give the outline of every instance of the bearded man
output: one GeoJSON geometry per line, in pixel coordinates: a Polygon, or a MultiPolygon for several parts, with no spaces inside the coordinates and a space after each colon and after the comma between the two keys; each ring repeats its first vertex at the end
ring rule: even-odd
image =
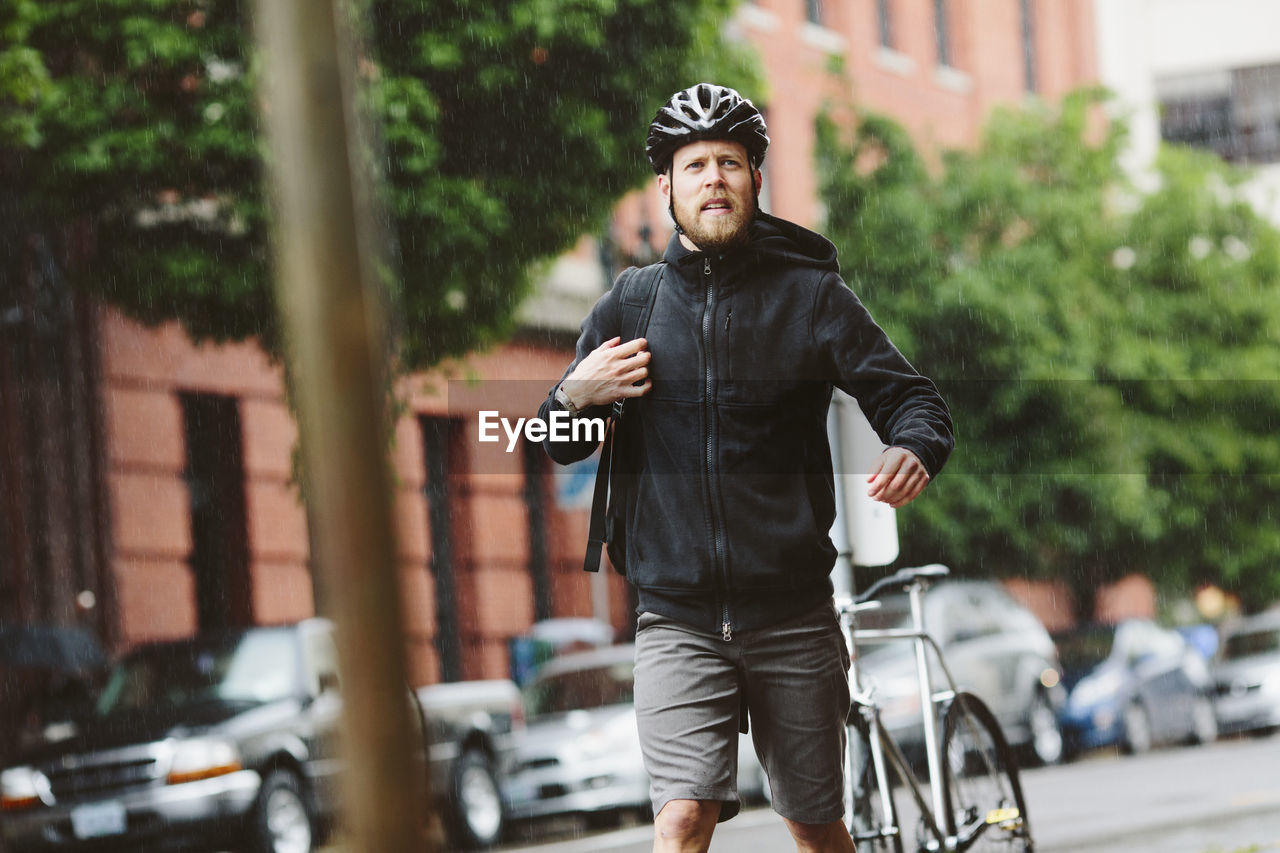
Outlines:
{"type": "MultiPolygon", "coordinates": [[[[854,396],[887,448],[868,473],[869,495],[896,508],[914,500],[944,465],[953,447],[951,415],[934,385],[910,366],[840,277],[835,248],[825,237],[759,210],[762,164],[769,141],[762,113],[733,89],[704,82],[673,95],[652,121],[645,149],[677,228],[666,250],[644,337],[625,341],[618,285],[603,296],[583,323],[576,357],[539,412],[604,417],[618,400],[626,401],[625,445],[615,452],[628,463],[630,490],[624,552],[617,555],[638,595],[634,701],[655,816],[655,851],[706,851],[716,824],[737,814],[737,740],[745,708],[776,811],[784,818],[799,851],[851,851],[854,845],[841,820],[849,660],[832,601],[834,478],[825,422],[834,386],[854,396]]],[[[548,441],[544,445],[554,460],[566,465],[594,452],[596,442],[548,441]]]]}

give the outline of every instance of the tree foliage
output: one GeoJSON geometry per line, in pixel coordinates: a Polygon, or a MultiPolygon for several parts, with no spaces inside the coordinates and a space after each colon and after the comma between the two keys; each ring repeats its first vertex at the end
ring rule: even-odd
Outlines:
{"type": "Polygon", "coordinates": [[[1058,107],[994,113],[975,151],[946,153],[932,174],[901,128],[884,117],[864,115],[848,142],[828,119],[820,126],[818,155],[830,233],[840,248],[846,278],[922,371],[937,378],[956,415],[958,449],[928,498],[903,510],[904,560],[941,562],[997,576],[1024,575],[1067,580],[1087,604],[1096,586],[1129,571],[1143,571],[1171,590],[1211,581],[1238,589],[1253,606],[1280,596],[1280,538],[1275,523],[1280,491],[1280,381],[1280,232],[1245,203],[1238,189],[1244,175],[1204,153],[1166,148],[1154,166],[1157,189],[1140,193],[1126,177],[1116,158],[1126,140],[1123,122],[1100,129],[1090,119],[1102,94],[1077,92],[1058,107]]]}
{"type": "MultiPolygon", "coordinates": [[[[615,198],[644,176],[643,128],[668,94],[710,74],[741,82],[754,82],[744,51],[720,37],[732,0],[369,0],[362,5],[367,53],[361,64],[379,131],[390,234],[399,255],[398,293],[403,364],[418,368],[499,339],[527,287],[531,262],[555,254],[602,220],[615,198]]],[[[239,339],[258,335],[272,351],[279,345],[267,270],[266,219],[254,84],[256,71],[247,0],[19,0],[0,11],[0,169],[33,223],[91,222],[95,249],[80,284],[146,322],[179,318],[196,337],[239,339]]]]}

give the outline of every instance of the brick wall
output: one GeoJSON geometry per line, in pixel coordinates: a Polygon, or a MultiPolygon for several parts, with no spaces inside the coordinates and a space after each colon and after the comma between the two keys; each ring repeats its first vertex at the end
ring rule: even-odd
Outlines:
{"type": "Polygon", "coordinates": [[[253,621],[261,623],[288,621],[314,613],[311,582],[306,566],[308,550],[305,514],[291,480],[291,455],[296,430],[283,400],[280,372],[254,344],[196,345],[173,323],[149,329],[114,312],[105,311],[102,320],[103,395],[106,412],[108,493],[112,516],[112,577],[116,589],[118,634],[122,645],[191,634],[197,625],[194,583],[188,561],[192,546],[189,494],[184,474],[187,461],[179,393],[198,392],[226,395],[238,400],[243,436],[251,588],[250,605],[253,621]]]}

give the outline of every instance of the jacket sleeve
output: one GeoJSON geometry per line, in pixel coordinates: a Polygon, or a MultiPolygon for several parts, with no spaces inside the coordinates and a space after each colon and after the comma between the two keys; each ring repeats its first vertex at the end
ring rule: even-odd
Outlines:
{"type": "Polygon", "coordinates": [[[909,449],[920,459],[932,478],[942,469],[954,446],[954,428],[948,408],[935,385],[917,372],[876,323],[858,298],[835,273],[824,276],[816,291],[813,318],[813,333],[835,385],[855,398],[877,434],[885,444],[909,449]]]}
{"type": "MultiPolygon", "coordinates": [[[[619,335],[620,309],[618,302],[618,282],[614,286],[599,299],[581,325],[575,357],[558,382],[549,389],[546,399],[541,403],[538,414],[540,419],[549,420],[552,411],[565,411],[555,399],[555,395],[561,384],[585,357],[607,340],[619,335]]],[[[567,465],[590,456],[599,445],[598,441],[585,440],[575,441],[553,441],[549,439],[543,441],[543,447],[550,458],[559,464],[567,465]]],[[[578,417],[607,418],[610,414],[610,406],[592,406],[580,413],[578,417]]]]}

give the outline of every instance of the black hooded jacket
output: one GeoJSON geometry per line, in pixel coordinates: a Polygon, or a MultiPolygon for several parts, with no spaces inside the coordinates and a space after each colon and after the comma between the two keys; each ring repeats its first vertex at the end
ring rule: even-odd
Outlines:
{"type": "MultiPolygon", "coordinates": [[[[655,612],[712,633],[757,629],[797,616],[832,594],[829,575],[837,554],[828,534],[835,519],[834,480],[826,423],[833,385],[854,396],[883,442],[913,451],[933,477],[943,466],[953,446],[952,421],[936,386],[914,370],[839,276],[835,246],[824,237],[784,220],[760,213],[750,227],[749,243],[723,254],[691,252],[673,235],[665,254],[667,269],[645,334],[651,354],[649,394],[628,400],[614,463],[634,473],[632,509],[626,525],[626,576],[638,589],[640,612],[655,612]]],[[[617,288],[603,295],[583,323],[572,368],[603,342],[621,334],[617,288]]],[[[546,452],[561,465],[583,459],[595,450],[596,443],[547,441],[546,452]]],[[[557,384],[539,413],[548,418],[557,384]]],[[[606,416],[602,406],[585,414],[606,416]]]]}

